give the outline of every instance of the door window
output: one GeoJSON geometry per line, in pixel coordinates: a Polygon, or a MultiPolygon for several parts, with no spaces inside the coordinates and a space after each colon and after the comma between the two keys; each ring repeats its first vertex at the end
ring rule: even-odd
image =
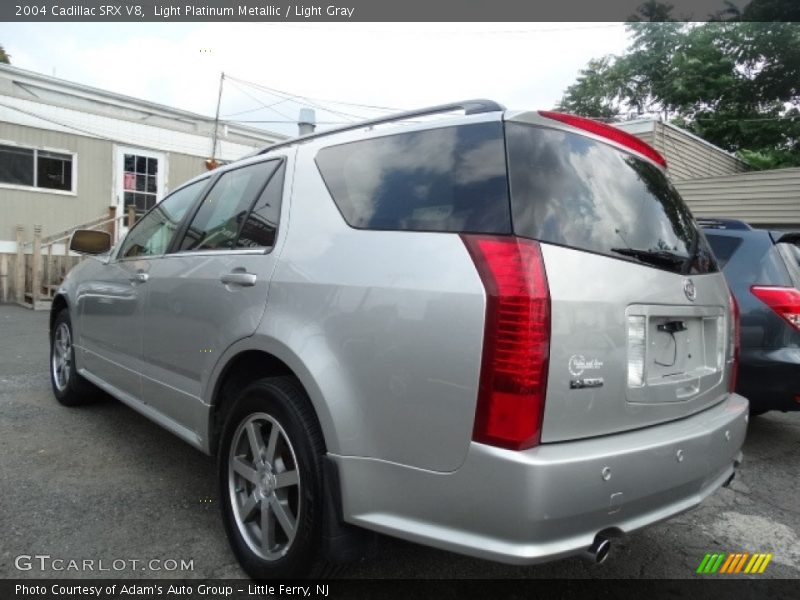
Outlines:
{"type": "Polygon", "coordinates": [[[235,169],[222,174],[203,201],[192,220],[180,245],[180,251],[196,251],[271,246],[274,242],[276,224],[282,188],[282,174],[281,161],[267,161],[235,169]],[[251,211],[255,203],[255,211],[251,211]]]}
{"type": "Polygon", "coordinates": [[[173,236],[185,214],[195,201],[207,183],[206,178],[177,190],[158,204],[139,221],[127,236],[119,254],[119,258],[146,256],[157,256],[165,253],[173,236]]]}
{"type": "Polygon", "coordinates": [[[156,205],[158,188],[159,162],[157,158],[127,153],[123,154],[123,169],[122,182],[125,207],[133,205],[138,214],[142,214],[149,210],[156,205]]]}

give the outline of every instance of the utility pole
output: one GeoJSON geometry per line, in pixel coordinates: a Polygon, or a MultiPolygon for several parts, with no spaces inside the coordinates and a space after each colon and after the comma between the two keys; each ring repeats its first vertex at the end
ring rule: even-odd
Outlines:
{"type": "Polygon", "coordinates": [[[221,72],[218,95],[218,99],[214,123],[213,138],[212,145],[211,158],[206,161],[206,165],[209,170],[216,168],[218,164],[216,160],[216,154],[218,134],[219,119],[221,100],[224,78],[224,72],[221,72]]]}

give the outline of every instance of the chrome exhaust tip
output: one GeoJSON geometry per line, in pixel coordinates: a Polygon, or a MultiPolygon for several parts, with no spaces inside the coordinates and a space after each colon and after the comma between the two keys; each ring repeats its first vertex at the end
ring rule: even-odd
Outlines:
{"type": "Polygon", "coordinates": [[[583,557],[587,560],[596,564],[602,564],[608,556],[611,548],[611,541],[607,538],[601,536],[597,536],[593,544],[583,553],[583,557]]]}

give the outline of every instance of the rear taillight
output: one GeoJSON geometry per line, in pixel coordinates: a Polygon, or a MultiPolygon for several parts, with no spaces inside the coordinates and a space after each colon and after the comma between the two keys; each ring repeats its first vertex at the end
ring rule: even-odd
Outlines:
{"type": "Polygon", "coordinates": [[[751,289],[752,294],[771,308],[780,316],[788,322],[795,330],[800,331],[800,291],[794,288],[766,286],[753,286],[751,289]]]}
{"type": "Polygon", "coordinates": [[[730,318],[729,331],[731,343],[731,368],[729,376],[728,391],[733,394],[736,388],[738,375],[740,352],[740,313],[738,303],[733,293],[729,290],[730,318]]]}
{"type": "Polygon", "coordinates": [[[539,444],[546,392],[550,337],[550,295],[540,247],[537,242],[513,237],[462,235],[463,240],[475,264],[486,291],[486,316],[478,399],[473,437],[474,441],[516,450],[528,448],[539,444]]]}
{"type": "Polygon", "coordinates": [[[663,167],[667,166],[666,159],[651,146],[637,137],[622,130],[595,120],[574,115],[550,111],[538,111],[541,116],[555,120],[610,140],[647,157],[663,167]]]}

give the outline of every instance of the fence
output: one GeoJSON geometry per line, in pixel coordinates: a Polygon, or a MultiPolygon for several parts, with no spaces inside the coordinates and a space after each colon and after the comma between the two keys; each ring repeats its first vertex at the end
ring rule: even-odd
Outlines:
{"type": "Polygon", "coordinates": [[[53,296],[69,270],[81,261],[85,257],[69,251],[69,242],[74,231],[79,229],[106,230],[111,236],[112,242],[116,243],[127,228],[131,227],[137,218],[132,206],[126,214],[117,215],[117,206],[110,206],[107,215],[46,237],[42,237],[41,225],[34,225],[32,242],[25,242],[25,228],[21,225],[16,225],[16,253],[0,253],[0,302],[12,302],[32,308],[47,308],[53,296]]]}

